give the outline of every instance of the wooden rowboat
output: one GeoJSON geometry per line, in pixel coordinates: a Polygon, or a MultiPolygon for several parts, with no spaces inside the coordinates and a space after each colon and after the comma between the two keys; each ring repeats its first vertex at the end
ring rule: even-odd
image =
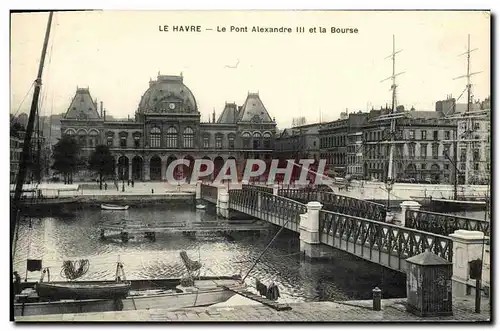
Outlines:
{"type": "MultiPolygon", "coordinates": [[[[14,306],[14,316],[26,316],[71,313],[117,311],[148,309],[164,309],[206,306],[227,301],[236,294],[233,290],[242,290],[246,287],[241,281],[241,277],[218,276],[220,277],[201,277],[195,281],[194,286],[186,287],[180,285],[180,279],[166,279],[134,280],[130,281],[132,286],[127,297],[115,299],[108,298],[104,299],[64,300],[51,300],[40,298],[34,293],[30,292],[30,287],[25,287],[24,295],[18,296],[14,306]]],[[[103,284],[99,281],[88,281],[88,285],[103,284]]],[[[29,284],[36,287],[36,283],[29,284]]],[[[23,286],[29,285],[23,282],[23,286]]],[[[81,284],[83,282],[74,282],[81,284]]]]}
{"type": "Polygon", "coordinates": [[[129,208],[129,206],[128,205],[124,206],[108,204],[101,204],[101,209],[106,210],[128,210],[129,208]]]}
{"type": "Polygon", "coordinates": [[[78,300],[91,299],[115,299],[127,297],[131,286],[131,282],[117,282],[109,281],[100,283],[90,282],[41,282],[36,284],[35,288],[39,297],[42,298],[47,298],[51,300],[78,299],[78,300]]]}

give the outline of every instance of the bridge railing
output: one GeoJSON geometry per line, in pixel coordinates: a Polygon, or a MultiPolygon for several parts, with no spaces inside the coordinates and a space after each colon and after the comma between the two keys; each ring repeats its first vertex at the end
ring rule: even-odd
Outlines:
{"type": "Polygon", "coordinates": [[[302,202],[306,203],[310,201],[320,201],[323,205],[323,209],[338,213],[350,215],[378,221],[385,221],[386,215],[386,208],[384,205],[368,201],[345,196],[336,194],[324,190],[304,189],[278,189],[278,195],[302,202]]]}
{"type": "Polygon", "coordinates": [[[321,210],[320,213],[320,233],[326,234],[332,241],[339,240],[352,243],[377,251],[387,253],[393,256],[397,256],[401,259],[405,259],[419,254],[428,249],[435,254],[451,262],[453,251],[453,242],[451,238],[436,234],[402,227],[387,223],[375,221],[358,217],[321,210]]]}
{"type": "Polygon", "coordinates": [[[204,198],[208,198],[215,199],[215,202],[218,198],[218,188],[215,186],[213,186],[201,183],[201,197],[204,198]]]}
{"type": "Polygon", "coordinates": [[[447,236],[457,230],[482,231],[486,236],[490,236],[490,222],[483,220],[454,215],[445,214],[427,211],[423,211],[407,210],[405,216],[405,225],[406,227],[433,233],[447,236]]]}
{"type": "Polygon", "coordinates": [[[271,187],[258,186],[256,185],[242,184],[242,189],[245,190],[254,190],[265,193],[273,194],[273,188],[271,187]]]}
{"type": "Polygon", "coordinates": [[[248,213],[248,214],[268,221],[280,226],[286,225],[285,227],[291,230],[298,232],[300,223],[300,215],[306,213],[307,213],[307,206],[294,200],[255,190],[235,190],[231,189],[229,192],[229,208],[237,210],[239,209],[235,207],[240,207],[242,212],[248,213]]]}

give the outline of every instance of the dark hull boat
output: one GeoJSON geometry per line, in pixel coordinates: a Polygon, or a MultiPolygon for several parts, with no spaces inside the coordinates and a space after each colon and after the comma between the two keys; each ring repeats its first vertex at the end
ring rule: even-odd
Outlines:
{"type": "Polygon", "coordinates": [[[76,299],[80,300],[89,299],[114,299],[127,297],[127,296],[131,287],[131,282],[114,282],[110,281],[97,283],[93,282],[43,282],[36,284],[35,288],[38,296],[41,298],[47,298],[53,300],[76,299]]]}
{"type": "Polygon", "coordinates": [[[482,211],[487,209],[487,202],[483,199],[454,199],[432,198],[421,198],[419,199],[414,199],[417,201],[423,206],[437,212],[443,212],[470,211],[482,211]]]}
{"type": "MultiPolygon", "coordinates": [[[[118,311],[148,309],[159,309],[182,308],[202,306],[206,306],[226,301],[235,295],[235,291],[245,289],[240,276],[220,276],[218,277],[198,277],[192,286],[181,286],[181,279],[131,280],[128,295],[124,297],[110,297],[99,299],[63,299],[55,300],[44,297],[39,297],[33,288],[42,283],[23,283],[23,294],[17,295],[14,305],[14,316],[27,316],[72,313],[118,311]]],[[[100,286],[106,282],[96,281],[87,282],[67,282],[77,284],[79,288],[100,286]]],[[[58,288],[57,292],[61,297],[64,292],[58,288]]],[[[108,282],[112,284],[118,284],[115,282],[108,282]]]]}

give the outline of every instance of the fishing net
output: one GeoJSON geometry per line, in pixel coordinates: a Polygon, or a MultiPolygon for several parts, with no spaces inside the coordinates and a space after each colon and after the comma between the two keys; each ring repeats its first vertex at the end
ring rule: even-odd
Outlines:
{"type": "Polygon", "coordinates": [[[89,269],[90,264],[89,260],[85,259],[81,259],[81,260],[72,261],[68,260],[64,261],[62,267],[61,272],[61,276],[68,279],[73,280],[81,277],[87,273],[89,269]]]}

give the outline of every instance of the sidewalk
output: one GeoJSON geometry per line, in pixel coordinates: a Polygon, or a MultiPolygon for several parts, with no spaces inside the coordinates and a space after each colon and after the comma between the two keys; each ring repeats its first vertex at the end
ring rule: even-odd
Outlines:
{"type": "Polygon", "coordinates": [[[482,299],[482,312],[478,314],[474,313],[474,297],[454,298],[454,315],[445,317],[419,317],[407,312],[404,305],[407,299],[386,299],[382,301],[382,311],[372,311],[372,301],[325,302],[291,303],[292,310],[279,312],[263,305],[238,305],[226,306],[220,304],[209,307],[203,307],[166,310],[161,309],[147,310],[76,314],[64,314],[20,317],[16,318],[16,322],[43,322],[47,321],[74,322],[102,321],[119,322],[131,321],[158,322],[185,321],[204,322],[237,321],[268,322],[272,321],[329,322],[342,321],[375,322],[396,321],[400,322],[449,321],[490,321],[491,317],[488,299],[482,299]]]}

